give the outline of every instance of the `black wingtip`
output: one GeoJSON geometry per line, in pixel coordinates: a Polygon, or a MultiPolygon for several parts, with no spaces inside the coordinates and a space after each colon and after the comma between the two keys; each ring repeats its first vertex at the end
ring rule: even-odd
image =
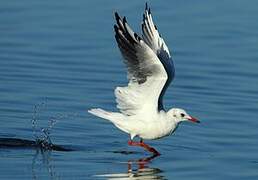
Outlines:
{"type": "Polygon", "coordinates": [[[147,1],[145,4],[145,11],[148,11],[148,14],[151,14],[150,6],[149,8],[147,1]]]}
{"type": "Polygon", "coordinates": [[[114,14],[117,21],[120,19],[119,15],[116,11],[114,14]]]}
{"type": "Polygon", "coordinates": [[[124,24],[127,23],[126,17],[123,17],[123,22],[124,24]]]}
{"type": "Polygon", "coordinates": [[[143,39],[135,33],[134,34],[135,39],[138,39],[136,40],[141,41],[143,39]]]}
{"type": "Polygon", "coordinates": [[[135,32],[134,35],[135,39],[138,39],[138,36],[135,32]]]}
{"type": "Polygon", "coordinates": [[[118,28],[117,25],[114,25],[114,29],[116,33],[118,32],[118,28]]]}

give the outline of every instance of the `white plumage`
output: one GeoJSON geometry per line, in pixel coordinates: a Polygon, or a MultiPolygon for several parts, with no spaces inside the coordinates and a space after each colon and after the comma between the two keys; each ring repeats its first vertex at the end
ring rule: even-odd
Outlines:
{"type": "MultiPolygon", "coordinates": [[[[199,122],[198,120],[188,115],[183,109],[174,108],[166,112],[162,102],[163,96],[168,86],[174,77],[174,65],[168,49],[164,41],[153,22],[150,9],[147,4],[143,15],[142,30],[142,38],[137,35],[129,26],[125,17],[122,20],[117,13],[115,13],[116,23],[118,23],[114,26],[115,32],[115,37],[125,63],[128,69],[128,85],[125,87],[117,87],[114,92],[116,97],[117,107],[120,112],[109,112],[98,108],[89,110],[88,112],[94,115],[108,120],[121,130],[129,134],[132,140],[136,135],[142,139],[157,139],[169,135],[175,130],[179,123],[179,122],[189,120],[195,122],[199,122]]],[[[149,147],[141,141],[140,143],[135,143],[131,142],[128,144],[142,146],[151,152],[158,153],[155,149],[149,147]]]]}

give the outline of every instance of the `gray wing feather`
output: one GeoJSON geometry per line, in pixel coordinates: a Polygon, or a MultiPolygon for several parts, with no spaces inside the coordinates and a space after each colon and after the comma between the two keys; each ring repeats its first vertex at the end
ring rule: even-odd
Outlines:
{"type": "Polygon", "coordinates": [[[158,110],[164,109],[163,106],[163,97],[167,88],[172,81],[175,75],[175,70],[174,65],[167,46],[166,45],[163,39],[159,33],[157,29],[157,27],[153,22],[150,8],[148,8],[147,2],[146,5],[145,11],[143,15],[142,30],[143,36],[142,34],[143,39],[148,46],[155,52],[165,69],[167,74],[168,78],[163,88],[159,97],[158,106],[158,110]]]}
{"type": "Polygon", "coordinates": [[[137,81],[139,83],[144,83],[146,80],[147,76],[151,76],[153,73],[154,69],[151,68],[153,67],[151,63],[147,62],[146,56],[148,56],[148,54],[144,51],[146,51],[144,45],[147,45],[143,42],[142,38],[132,31],[127,22],[125,17],[124,16],[123,21],[116,12],[115,15],[117,23],[114,27],[115,31],[115,37],[119,48],[124,58],[124,62],[127,66],[128,70],[128,79],[133,81],[137,81]]]}
{"type": "Polygon", "coordinates": [[[145,108],[144,112],[163,109],[162,99],[167,88],[174,76],[174,67],[167,47],[164,41],[160,36],[152,20],[150,9],[146,7],[143,19],[142,27],[143,35],[141,39],[129,26],[125,17],[121,18],[119,17],[118,13],[115,13],[116,24],[114,26],[115,36],[117,43],[128,69],[128,76],[129,82],[127,87],[116,87],[115,92],[117,106],[124,115],[133,115],[139,113],[145,108]]]}

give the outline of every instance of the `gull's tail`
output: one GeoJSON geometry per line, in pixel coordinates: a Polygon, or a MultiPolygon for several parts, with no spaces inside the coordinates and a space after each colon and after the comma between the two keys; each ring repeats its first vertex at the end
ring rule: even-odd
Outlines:
{"type": "Polygon", "coordinates": [[[89,110],[88,111],[88,112],[96,116],[100,117],[104,119],[110,120],[111,122],[116,123],[118,121],[120,121],[124,119],[124,115],[120,113],[114,112],[106,111],[100,108],[94,108],[89,110]]]}
{"type": "Polygon", "coordinates": [[[123,114],[115,112],[112,112],[106,111],[102,109],[98,108],[96,108],[88,110],[88,112],[98,117],[109,120],[110,121],[117,127],[123,131],[129,133],[127,126],[128,126],[128,121],[125,120],[125,116],[123,114]]]}
{"type": "Polygon", "coordinates": [[[96,108],[88,110],[88,112],[94,115],[102,118],[105,119],[112,121],[113,117],[112,116],[112,112],[109,112],[99,108],[96,108]]]}

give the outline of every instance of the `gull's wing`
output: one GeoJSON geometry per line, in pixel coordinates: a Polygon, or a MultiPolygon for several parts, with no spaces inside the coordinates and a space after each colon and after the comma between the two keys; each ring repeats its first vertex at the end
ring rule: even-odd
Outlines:
{"type": "Polygon", "coordinates": [[[168,78],[165,84],[159,97],[158,106],[159,110],[164,108],[163,107],[163,102],[162,102],[164,94],[167,88],[173,79],[175,74],[175,72],[174,65],[167,46],[166,45],[163,39],[160,35],[157,29],[157,27],[153,22],[150,8],[148,8],[147,2],[146,4],[145,11],[143,15],[142,30],[143,36],[142,34],[143,39],[148,46],[153,50],[158,57],[165,69],[167,74],[168,78]]]}
{"type": "Polygon", "coordinates": [[[146,111],[158,111],[159,107],[158,103],[163,89],[168,79],[168,75],[162,63],[155,52],[145,43],[145,41],[132,31],[127,22],[125,16],[122,20],[116,12],[115,16],[117,24],[114,26],[115,32],[115,37],[119,48],[124,58],[124,61],[127,66],[128,70],[128,76],[129,82],[127,87],[117,87],[115,91],[116,100],[118,105],[117,106],[123,114],[128,115],[132,115],[140,113],[146,111]]]}

